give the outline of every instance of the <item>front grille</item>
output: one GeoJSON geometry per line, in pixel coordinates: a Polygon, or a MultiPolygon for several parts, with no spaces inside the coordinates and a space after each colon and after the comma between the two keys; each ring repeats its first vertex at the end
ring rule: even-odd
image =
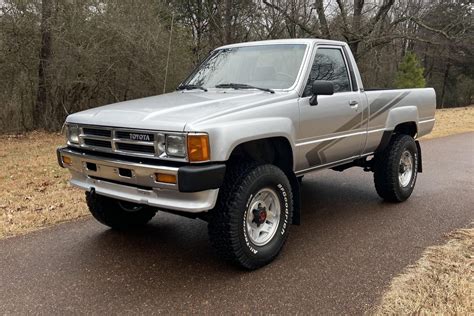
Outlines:
{"type": "Polygon", "coordinates": [[[144,145],[140,145],[127,143],[121,143],[117,142],[116,145],[117,149],[119,150],[135,152],[146,153],[154,154],[155,150],[153,146],[144,145]]]}
{"type": "Polygon", "coordinates": [[[125,131],[116,131],[116,138],[123,139],[139,141],[154,141],[154,134],[150,133],[133,132],[125,131]]]}
{"type": "Polygon", "coordinates": [[[93,139],[89,139],[85,138],[84,140],[84,144],[88,146],[97,147],[108,148],[112,148],[111,143],[110,141],[101,140],[93,139]]]}
{"type": "Polygon", "coordinates": [[[83,134],[87,135],[96,136],[106,137],[110,138],[111,136],[111,130],[100,129],[92,128],[83,128],[83,134]]]}
{"type": "Polygon", "coordinates": [[[80,126],[79,146],[87,150],[101,151],[114,154],[114,153],[131,156],[142,157],[147,157],[154,158],[158,157],[169,160],[176,160],[176,158],[167,157],[163,152],[158,152],[158,148],[162,146],[158,146],[158,142],[163,141],[162,133],[156,132],[128,129],[112,128],[93,126],[80,126]]]}

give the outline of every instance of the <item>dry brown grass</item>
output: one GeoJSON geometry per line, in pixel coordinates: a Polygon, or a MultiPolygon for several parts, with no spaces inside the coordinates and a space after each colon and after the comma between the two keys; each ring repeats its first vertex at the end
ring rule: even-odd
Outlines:
{"type": "Polygon", "coordinates": [[[381,302],[375,311],[375,315],[454,315],[474,315],[474,228],[459,230],[449,235],[449,240],[445,245],[430,247],[424,252],[421,259],[414,265],[408,267],[404,273],[393,279],[389,290],[384,294],[381,302]]]}
{"type": "Polygon", "coordinates": [[[85,216],[87,212],[84,202],[84,196],[81,191],[71,188],[67,181],[69,177],[68,171],[60,168],[57,163],[55,148],[59,145],[64,143],[64,137],[56,134],[36,132],[31,134],[11,137],[1,135],[0,160],[0,238],[21,234],[60,222],[85,216]]]}
{"type": "Polygon", "coordinates": [[[467,107],[447,109],[443,109],[437,110],[435,115],[436,121],[433,131],[429,134],[423,137],[422,139],[427,139],[441,137],[459,133],[470,132],[474,132],[474,105],[470,105],[472,106],[467,107]]]}

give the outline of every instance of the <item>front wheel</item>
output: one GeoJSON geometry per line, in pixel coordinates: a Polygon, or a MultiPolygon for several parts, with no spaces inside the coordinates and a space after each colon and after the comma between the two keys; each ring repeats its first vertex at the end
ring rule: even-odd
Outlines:
{"type": "Polygon", "coordinates": [[[152,219],[156,213],[155,209],[151,207],[123,201],[103,196],[94,193],[86,192],[86,198],[87,204],[93,217],[101,223],[114,229],[122,230],[144,225],[152,219]]]}
{"type": "Polygon", "coordinates": [[[416,181],[418,170],[418,165],[419,153],[415,142],[413,138],[407,135],[399,134],[395,134],[386,149],[376,157],[376,162],[374,176],[375,188],[380,197],[389,202],[401,202],[407,200],[413,192],[416,181]]]}
{"type": "Polygon", "coordinates": [[[220,194],[217,207],[210,213],[210,218],[208,226],[210,240],[220,256],[248,269],[256,269],[270,263],[279,253],[287,238],[293,210],[292,193],[290,183],[282,170],[272,165],[258,165],[245,164],[228,168],[228,173],[220,194]]]}

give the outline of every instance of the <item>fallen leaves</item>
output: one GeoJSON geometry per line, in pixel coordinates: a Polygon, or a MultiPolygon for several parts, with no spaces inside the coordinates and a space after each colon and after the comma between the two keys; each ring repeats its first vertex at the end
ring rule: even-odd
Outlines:
{"type": "Polygon", "coordinates": [[[69,173],[58,166],[55,151],[56,147],[63,143],[63,137],[55,134],[36,132],[19,136],[0,136],[2,143],[0,159],[0,174],[4,175],[0,180],[0,238],[24,233],[57,223],[81,217],[88,214],[84,201],[84,193],[71,187],[68,185],[69,173]]]}

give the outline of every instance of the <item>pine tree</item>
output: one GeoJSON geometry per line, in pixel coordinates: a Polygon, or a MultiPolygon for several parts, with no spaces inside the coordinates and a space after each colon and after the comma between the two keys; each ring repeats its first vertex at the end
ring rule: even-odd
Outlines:
{"type": "Polygon", "coordinates": [[[396,88],[421,88],[425,87],[426,83],[425,79],[423,75],[424,69],[420,64],[417,57],[415,53],[409,52],[405,56],[403,60],[400,64],[396,75],[395,84],[396,88]]]}

